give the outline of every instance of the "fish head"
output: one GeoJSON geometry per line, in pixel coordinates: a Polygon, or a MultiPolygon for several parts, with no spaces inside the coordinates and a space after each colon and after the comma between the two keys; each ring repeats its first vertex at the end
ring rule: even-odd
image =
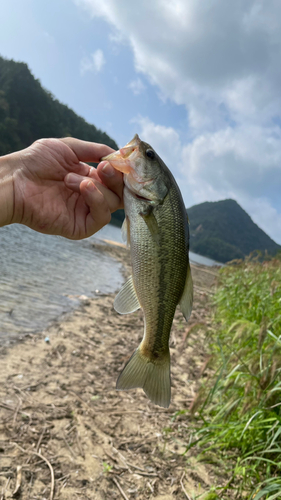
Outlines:
{"type": "Polygon", "coordinates": [[[147,143],[141,140],[137,133],[132,140],[122,148],[115,152],[101,159],[107,161],[117,170],[121,171],[124,175],[124,181],[127,188],[136,195],[148,201],[156,203],[161,203],[164,199],[168,191],[169,183],[169,179],[166,174],[165,168],[168,169],[152,147],[147,143]]]}

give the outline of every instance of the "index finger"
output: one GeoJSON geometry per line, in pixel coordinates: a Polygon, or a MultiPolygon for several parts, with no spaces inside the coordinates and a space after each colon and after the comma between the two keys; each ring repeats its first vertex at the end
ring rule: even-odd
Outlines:
{"type": "Polygon", "coordinates": [[[113,149],[106,145],[98,143],[94,143],[89,141],[85,141],[71,137],[66,137],[66,138],[59,139],[66,144],[73,151],[77,157],[79,161],[86,162],[93,162],[98,163],[102,157],[107,155],[114,151],[113,149]]]}

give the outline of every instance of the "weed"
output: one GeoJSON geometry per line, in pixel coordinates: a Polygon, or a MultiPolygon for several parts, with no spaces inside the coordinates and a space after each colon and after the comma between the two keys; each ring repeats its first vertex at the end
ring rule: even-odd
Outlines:
{"type": "Polygon", "coordinates": [[[236,498],[261,499],[273,500],[281,497],[281,331],[281,259],[272,259],[262,263],[257,260],[248,260],[224,267],[220,274],[219,284],[214,299],[215,305],[214,328],[211,339],[211,348],[213,355],[214,373],[200,390],[199,405],[195,405],[196,431],[189,446],[200,443],[206,457],[215,450],[221,454],[231,479],[221,491],[220,496],[233,489],[236,498]]]}
{"type": "Polygon", "coordinates": [[[106,462],[102,462],[103,466],[103,472],[104,474],[108,474],[112,469],[112,466],[106,462]]]}

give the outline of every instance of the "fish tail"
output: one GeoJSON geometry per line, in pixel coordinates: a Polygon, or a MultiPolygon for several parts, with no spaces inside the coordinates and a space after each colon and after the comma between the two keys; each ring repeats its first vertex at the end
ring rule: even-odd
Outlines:
{"type": "Polygon", "coordinates": [[[116,386],[117,390],[126,390],[134,388],[142,388],[147,396],[153,403],[163,407],[168,408],[170,403],[171,395],[170,364],[170,356],[169,351],[155,361],[153,361],[141,352],[141,346],[136,350],[133,354],[125,366],[118,378],[116,386]]]}

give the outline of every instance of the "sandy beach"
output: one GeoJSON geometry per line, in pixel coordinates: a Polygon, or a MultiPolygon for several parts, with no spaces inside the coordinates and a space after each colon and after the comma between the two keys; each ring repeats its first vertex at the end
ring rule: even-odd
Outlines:
{"type": "MultiPolygon", "coordinates": [[[[116,380],[124,364],[138,345],[143,335],[143,315],[141,311],[128,315],[118,315],[113,308],[114,295],[101,295],[96,298],[84,297],[79,309],[63,317],[46,330],[22,340],[8,347],[2,346],[0,351],[0,499],[19,498],[25,500],[59,499],[63,500],[148,499],[170,500],[174,498],[185,499],[208,490],[218,479],[218,471],[214,471],[211,466],[197,462],[192,454],[183,455],[190,436],[190,415],[188,411],[175,417],[176,412],[189,409],[194,399],[209,358],[205,343],[205,334],[212,321],[209,301],[217,271],[207,267],[191,266],[194,285],[194,305],[191,319],[186,323],[180,312],[176,312],[171,337],[172,404],[167,410],[154,406],[140,389],[124,392],[115,390],[116,380]]],[[[129,254],[126,248],[108,243],[101,248],[124,264],[124,278],[130,274],[129,254]]]]}

